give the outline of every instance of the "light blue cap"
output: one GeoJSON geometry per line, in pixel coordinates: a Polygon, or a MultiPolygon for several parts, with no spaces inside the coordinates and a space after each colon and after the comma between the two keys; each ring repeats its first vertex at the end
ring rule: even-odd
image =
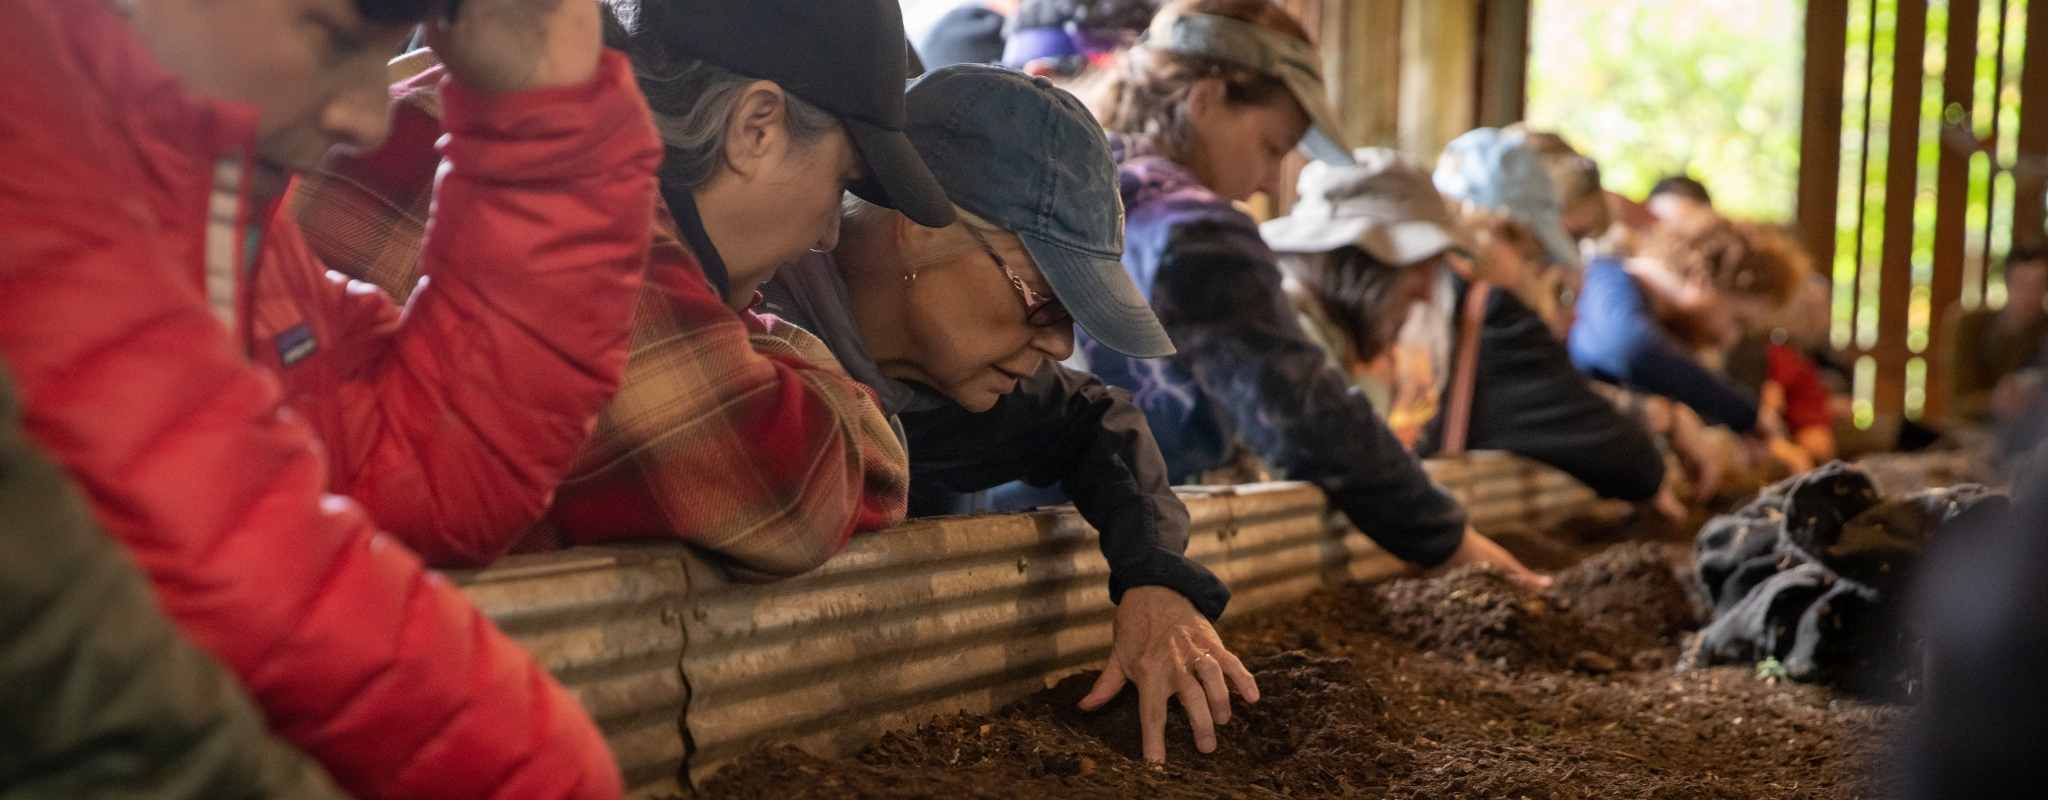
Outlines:
{"type": "Polygon", "coordinates": [[[1446,146],[1432,178],[1437,188],[1446,197],[1499,212],[1531,230],[1554,262],[1576,268],[1581,265],[1580,251],[1562,224],[1562,213],[1551,180],[1537,151],[1531,147],[1522,133],[1492,128],[1478,128],[1463,134],[1446,146]]]}

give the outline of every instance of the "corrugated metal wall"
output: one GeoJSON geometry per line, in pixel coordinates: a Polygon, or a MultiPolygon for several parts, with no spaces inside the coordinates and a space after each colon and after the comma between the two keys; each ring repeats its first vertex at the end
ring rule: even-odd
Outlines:
{"type": "Polygon", "coordinates": [[[678,721],[687,697],[679,665],[684,649],[682,618],[688,587],[684,555],[676,547],[582,549],[558,554],[514,557],[494,569],[459,577],[472,600],[507,632],[526,646],[544,666],[572,689],[601,726],[630,785],[643,790],[673,787],[686,753],[678,721]]]}
{"type": "MultiPolygon", "coordinates": [[[[927,520],[861,539],[822,569],[798,579],[767,585],[732,584],[679,547],[608,548],[511,559],[503,567],[458,577],[481,606],[568,684],[599,720],[638,796],[674,791],[684,770],[697,779],[765,741],[790,742],[827,755],[850,752],[882,733],[945,713],[992,710],[1036,691],[1054,677],[1096,665],[1108,652],[1111,619],[1106,566],[1096,550],[1093,531],[1070,510],[1030,514],[927,520]]],[[[1321,493],[1303,483],[1187,490],[1194,530],[1189,552],[1233,587],[1233,615],[1284,603],[1336,581],[1381,579],[1400,573],[1402,565],[1328,514],[1321,493]]],[[[1588,509],[1596,502],[1591,493],[1561,474],[1494,453],[1427,464],[1433,476],[1465,501],[1482,530],[1530,523],[1588,509]]]]}

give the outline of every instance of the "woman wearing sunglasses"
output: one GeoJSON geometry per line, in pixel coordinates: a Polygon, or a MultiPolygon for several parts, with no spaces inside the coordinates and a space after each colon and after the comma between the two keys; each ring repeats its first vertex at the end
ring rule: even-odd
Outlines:
{"type": "Polygon", "coordinates": [[[1188,715],[1199,752],[1215,749],[1214,724],[1229,721],[1231,692],[1256,701],[1257,685],[1210,627],[1229,599],[1226,587],[1186,555],[1188,511],[1170,490],[1159,449],[1129,396],[1057,363],[1073,354],[1076,324],[1103,346],[1138,360],[1170,355],[1174,347],[1121,266],[1122,214],[1106,139],[1080,102],[1045,79],[992,67],[960,65],[930,73],[908,90],[909,136],[958,210],[955,225],[929,229],[866,201],[848,200],[837,247],[783,269],[765,289],[768,311],[819,335],[850,374],[872,388],[905,433],[914,494],[975,491],[1015,480],[1061,486],[1096,530],[1110,569],[1110,597],[1117,605],[1113,654],[1083,707],[1098,708],[1130,681],[1139,687],[1144,755],[1162,762],[1168,697],[1178,697],[1188,715]]]}

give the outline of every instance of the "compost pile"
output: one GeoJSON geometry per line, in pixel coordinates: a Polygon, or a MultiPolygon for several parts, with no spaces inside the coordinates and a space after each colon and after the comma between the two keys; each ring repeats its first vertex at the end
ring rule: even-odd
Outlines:
{"type": "Polygon", "coordinates": [[[820,759],[787,747],[756,750],[703,786],[705,796],[784,800],[813,797],[1035,798],[1039,797],[1276,798],[1324,797],[1601,799],[1610,798],[1845,798],[1871,795],[1876,782],[1864,776],[1898,710],[1845,698],[1813,686],[1759,678],[1753,666],[1682,670],[1673,668],[1685,637],[1700,625],[1703,610],[1687,588],[1689,549],[1677,541],[1590,545],[1568,536],[1551,536],[1551,556],[1569,548],[1579,562],[1559,572],[1552,591],[1527,594],[1490,571],[1462,570],[1438,577],[1327,589],[1284,609],[1229,621],[1222,634],[1258,677],[1264,698],[1256,706],[1237,702],[1234,721],[1220,729],[1217,753],[1198,755],[1176,704],[1168,727],[1169,764],[1158,769],[1141,763],[1134,693],[1091,715],[1074,709],[1094,675],[1078,675],[993,715],[956,715],[886,737],[850,759],[820,759]]]}

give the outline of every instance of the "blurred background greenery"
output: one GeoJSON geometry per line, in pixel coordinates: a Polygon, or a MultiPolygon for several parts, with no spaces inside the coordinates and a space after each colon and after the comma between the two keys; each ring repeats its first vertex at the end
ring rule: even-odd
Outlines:
{"type": "Polygon", "coordinates": [[[1618,2],[1614,0],[1534,0],[1526,114],[1534,126],[1557,131],[1601,164],[1606,187],[1639,200],[1661,176],[1687,172],[1710,187],[1717,205],[1735,216],[1785,222],[1793,217],[1798,169],[1804,0],[1688,0],[1684,2],[1618,2]]]}

